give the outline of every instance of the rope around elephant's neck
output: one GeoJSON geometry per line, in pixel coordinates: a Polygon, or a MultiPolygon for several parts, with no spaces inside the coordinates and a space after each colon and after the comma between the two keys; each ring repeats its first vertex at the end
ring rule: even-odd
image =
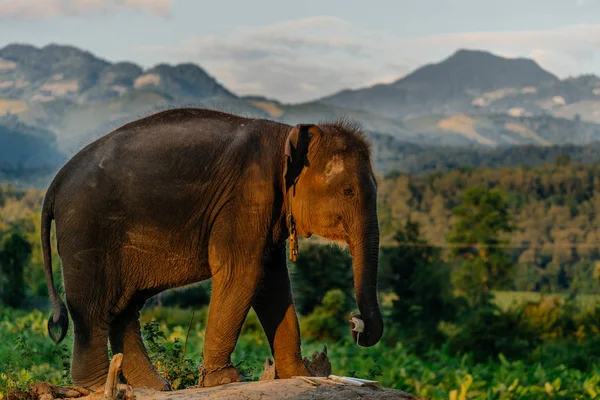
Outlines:
{"type": "Polygon", "coordinates": [[[289,234],[290,246],[290,252],[289,256],[290,260],[295,261],[297,260],[298,252],[298,237],[295,225],[295,220],[293,216],[292,205],[292,199],[295,195],[296,185],[297,179],[293,184],[288,190],[288,206],[289,210],[287,216],[289,234]],[[290,188],[293,191],[290,195],[290,188]]]}
{"type": "MultiPolygon", "coordinates": [[[[296,148],[297,152],[301,155],[300,164],[296,161],[294,165],[301,165],[301,167],[298,171],[298,174],[294,177],[290,186],[286,186],[288,201],[288,205],[289,211],[287,215],[288,226],[290,237],[290,260],[295,261],[297,260],[298,252],[298,237],[292,210],[292,199],[295,195],[296,185],[300,177],[301,172],[303,167],[308,167],[310,164],[308,160],[308,148],[312,136],[307,130],[305,136],[299,130],[296,148]],[[290,189],[292,189],[292,194],[290,194],[290,189]]],[[[288,158],[287,161],[288,163],[292,162],[291,158],[288,158]]],[[[291,157],[291,150],[290,152],[290,157],[291,157]]]]}

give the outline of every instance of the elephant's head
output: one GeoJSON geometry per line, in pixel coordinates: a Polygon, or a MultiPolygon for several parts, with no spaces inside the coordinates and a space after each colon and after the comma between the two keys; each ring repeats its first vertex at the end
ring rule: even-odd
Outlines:
{"type": "Polygon", "coordinates": [[[345,122],[319,125],[298,125],[290,131],[286,145],[286,162],[284,174],[286,183],[288,212],[290,201],[297,232],[306,238],[314,234],[328,239],[348,243],[353,260],[354,283],[357,302],[364,325],[364,332],[357,337],[353,330],[354,340],[363,346],[372,346],[380,340],[383,332],[383,322],[377,299],[377,277],[379,246],[379,228],[377,214],[377,187],[370,157],[370,146],[357,126],[345,122]]]}

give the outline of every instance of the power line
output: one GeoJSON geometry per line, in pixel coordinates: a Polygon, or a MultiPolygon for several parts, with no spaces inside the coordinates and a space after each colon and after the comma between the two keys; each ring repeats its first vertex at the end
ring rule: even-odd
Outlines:
{"type": "Polygon", "coordinates": [[[413,242],[402,242],[390,247],[422,247],[445,248],[492,248],[515,249],[537,249],[572,248],[583,248],[600,249],[600,246],[596,244],[578,243],[557,243],[536,245],[524,244],[520,245],[508,244],[491,244],[469,243],[431,243],[423,242],[425,243],[413,242]]]}
{"type": "MultiPolygon", "coordinates": [[[[512,249],[559,249],[563,248],[572,249],[600,249],[600,244],[582,243],[557,242],[546,244],[523,244],[519,245],[515,244],[506,244],[498,243],[494,244],[474,243],[452,243],[444,242],[440,243],[420,242],[395,242],[393,245],[386,241],[385,241],[380,244],[381,247],[419,247],[442,248],[448,249],[455,248],[489,248],[512,249]]],[[[314,239],[307,239],[324,245],[331,245],[333,244],[325,239],[319,237],[314,239]]],[[[346,247],[347,245],[343,243],[338,243],[339,246],[346,247]]]]}

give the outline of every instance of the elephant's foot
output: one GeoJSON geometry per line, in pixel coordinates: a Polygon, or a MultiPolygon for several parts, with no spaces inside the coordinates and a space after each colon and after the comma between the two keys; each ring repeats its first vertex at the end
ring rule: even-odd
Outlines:
{"type": "Polygon", "coordinates": [[[171,384],[165,379],[157,372],[153,370],[153,373],[149,373],[142,375],[134,375],[130,373],[129,374],[125,373],[125,378],[128,384],[135,388],[145,388],[152,389],[158,391],[171,391],[172,389],[171,384]]]}
{"type": "Polygon", "coordinates": [[[72,367],[70,373],[72,381],[73,386],[83,388],[93,392],[100,389],[104,389],[108,376],[108,368],[104,369],[98,373],[93,373],[96,371],[82,371],[86,373],[84,375],[80,368],[76,369],[72,367]]]}
{"type": "Polygon", "coordinates": [[[97,390],[104,389],[106,381],[106,375],[95,380],[90,381],[74,378],[72,376],[72,382],[74,387],[83,388],[92,392],[97,390]]]}
{"type": "Polygon", "coordinates": [[[203,366],[200,367],[200,376],[198,386],[203,387],[211,387],[237,382],[242,382],[244,379],[239,370],[230,363],[225,366],[218,368],[206,368],[203,366]]]}
{"type": "Polygon", "coordinates": [[[328,377],[331,373],[331,365],[328,360],[325,347],[323,352],[313,354],[313,360],[311,361],[304,357],[302,361],[296,360],[289,362],[280,361],[276,364],[268,358],[266,360],[264,364],[264,370],[260,377],[260,380],[286,379],[296,376],[323,376],[328,377]]]}

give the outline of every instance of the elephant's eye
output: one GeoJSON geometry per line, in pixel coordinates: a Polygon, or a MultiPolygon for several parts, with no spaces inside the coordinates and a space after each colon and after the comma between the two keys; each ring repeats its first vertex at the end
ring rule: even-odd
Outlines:
{"type": "Polygon", "coordinates": [[[345,197],[348,198],[354,198],[355,196],[355,192],[353,187],[346,187],[343,192],[345,197]]]}

